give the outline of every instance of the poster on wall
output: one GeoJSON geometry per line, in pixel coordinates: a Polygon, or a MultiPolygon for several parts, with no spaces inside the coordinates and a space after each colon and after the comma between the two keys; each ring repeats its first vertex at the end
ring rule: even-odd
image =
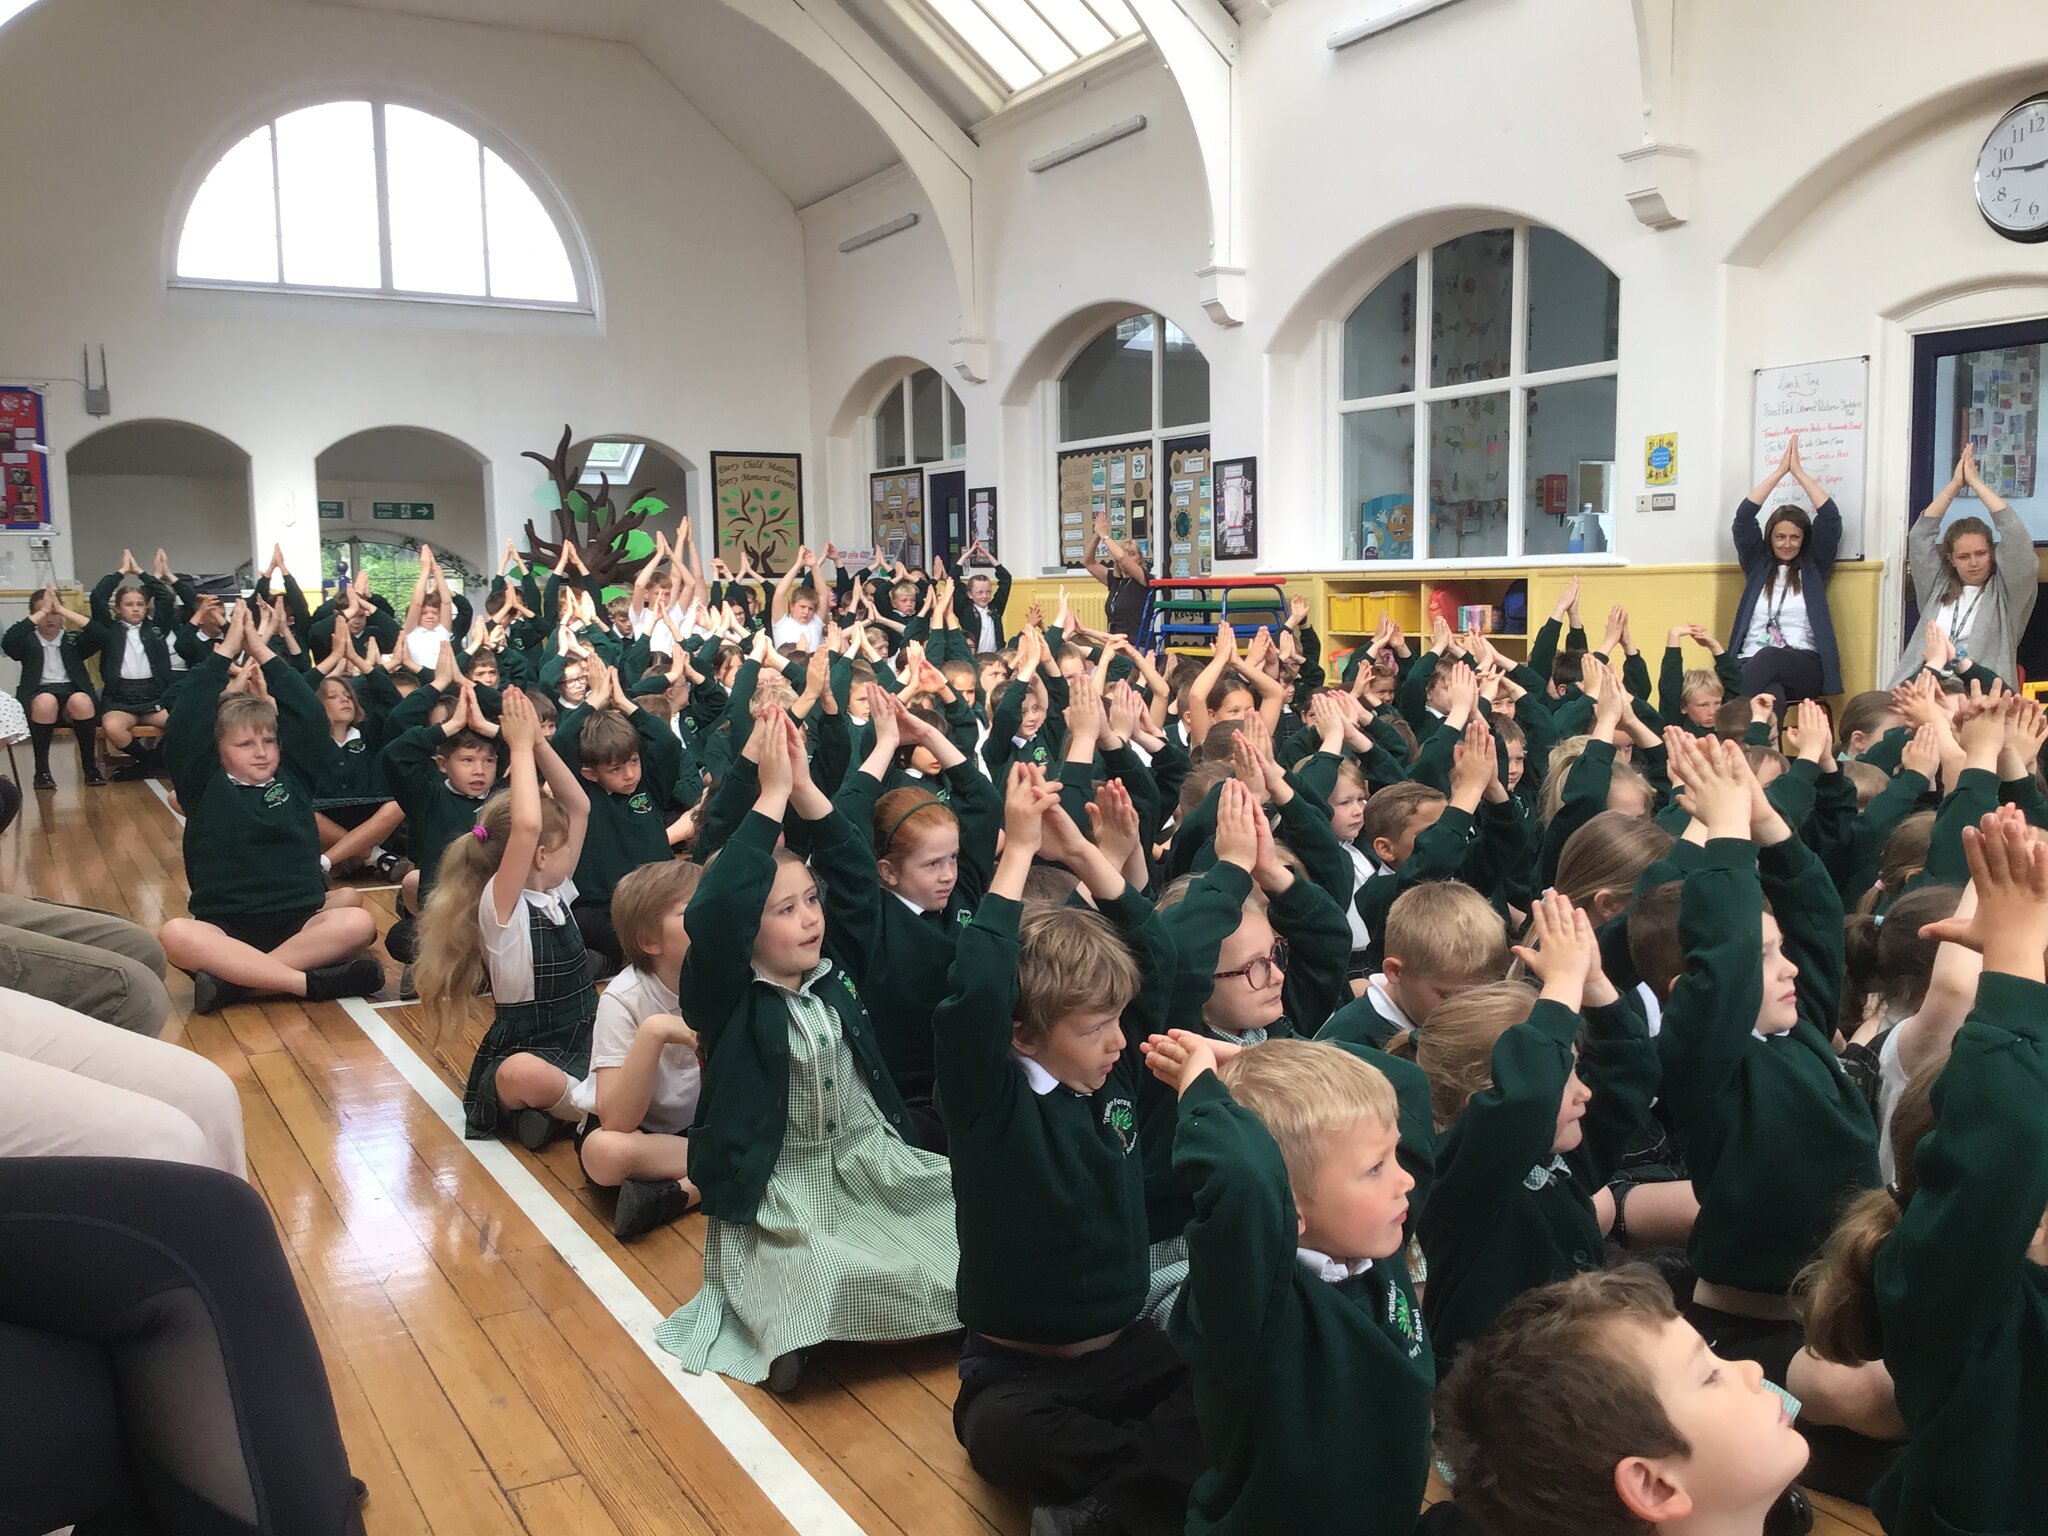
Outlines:
{"type": "Polygon", "coordinates": [[[1216,555],[1222,559],[1255,559],[1258,555],[1258,526],[1255,458],[1217,462],[1216,469],[1220,508],[1216,541],[1216,555]]]}
{"type": "Polygon", "coordinates": [[[923,568],[925,559],[924,476],[921,468],[871,474],[870,524],[874,554],[891,565],[899,561],[912,569],[923,568]]]}
{"type": "Polygon", "coordinates": [[[1060,557],[1062,565],[1072,568],[1081,566],[1095,539],[1094,520],[1098,512],[1106,518],[1111,536],[1119,541],[1136,543],[1149,566],[1152,559],[1152,528],[1150,509],[1155,499],[1149,472],[1152,458],[1149,440],[1116,446],[1061,453],[1058,461],[1060,557]]]}
{"type": "Polygon", "coordinates": [[[1956,398],[1960,422],[1957,437],[1965,436],[1975,449],[1979,475],[2003,500],[2027,500],[2036,494],[2041,346],[2037,344],[1965,354],[1959,359],[1956,398]]]}
{"type": "Polygon", "coordinates": [[[1212,573],[1214,557],[1214,490],[1213,467],[1206,435],[1167,442],[1160,452],[1167,465],[1166,500],[1164,510],[1166,526],[1164,574],[1171,577],[1198,578],[1212,573]]]}
{"type": "Polygon", "coordinates": [[[801,455],[793,453],[711,453],[712,499],[717,554],[736,572],[742,558],[750,558],[757,573],[767,576],[780,576],[803,545],[801,455]]]}
{"type": "Polygon", "coordinates": [[[968,496],[969,517],[968,544],[980,543],[992,559],[1000,559],[997,523],[997,491],[995,486],[969,489],[968,496]]]}
{"type": "Polygon", "coordinates": [[[0,386],[0,483],[4,483],[4,526],[10,530],[48,529],[51,525],[47,447],[43,397],[39,391],[20,386],[0,386]]]}
{"type": "MultiPolygon", "coordinates": [[[[1779,464],[1791,437],[1798,436],[1802,465],[1836,503],[1843,517],[1839,560],[1861,559],[1864,543],[1868,356],[1853,357],[1756,370],[1751,479],[1758,482],[1779,464]]],[[[1808,501],[1795,479],[1786,477],[1773,493],[1773,506],[1787,502],[1805,507],[1808,501]]]]}

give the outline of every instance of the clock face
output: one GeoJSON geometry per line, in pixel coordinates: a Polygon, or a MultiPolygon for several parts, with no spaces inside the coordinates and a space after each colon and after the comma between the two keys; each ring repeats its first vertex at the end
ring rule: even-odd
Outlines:
{"type": "Polygon", "coordinates": [[[2001,119],[1981,148],[1975,171],[1975,193],[1981,212],[1994,229],[2011,238],[2028,242],[2048,240],[2048,98],[2036,98],[2016,106],[2001,119]]]}

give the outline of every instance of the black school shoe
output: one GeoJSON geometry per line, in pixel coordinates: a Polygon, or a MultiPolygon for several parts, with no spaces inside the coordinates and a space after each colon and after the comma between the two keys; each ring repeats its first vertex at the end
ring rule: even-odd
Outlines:
{"type": "Polygon", "coordinates": [[[32,783],[35,790],[42,791],[54,791],[57,786],[52,774],[46,770],[41,770],[34,774],[32,783]]]}
{"type": "Polygon", "coordinates": [[[306,971],[306,1000],[310,1002],[372,995],[384,986],[385,974],[381,963],[373,957],[364,955],[351,960],[306,971]]]}
{"type": "Polygon", "coordinates": [[[1764,1524],[1764,1536],[1807,1536],[1813,1526],[1813,1511],[1804,1489],[1795,1484],[1785,1490],[1767,1513],[1764,1524]]]}
{"type": "Polygon", "coordinates": [[[406,915],[400,917],[385,934],[384,943],[388,954],[403,965],[409,965],[416,961],[418,948],[418,921],[415,916],[406,915]]]}
{"type": "MultiPolygon", "coordinates": [[[[806,1352],[800,1349],[786,1352],[773,1360],[764,1383],[767,1390],[778,1396],[785,1396],[795,1391],[802,1378],[806,1362],[806,1352]]],[[[1107,1532],[1101,1533],[1087,1532],[1085,1536],[1107,1536],[1107,1532]]],[[[1076,1528],[1073,1536],[1083,1536],[1083,1528],[1076,1528]]],[[[1037,1526],[1034,1520],[1033,1532],[1036,1536],[1037,1526]]]]}
{"type": "Polygon", "coordinates": [[[636,1237],[678,1220],[689,1211],[694,1203],[678,1181],[672,1179],[658,1180],[627,1179],[619,1188],[613,1225],[614,1236],[623,1240],[636,1237]]]}
{"type": "Polygon", "coordinates": [[[194,997],[193,1010],[196,1014],[209,1015],[218,1013],[225,1007],[243,1001],[247,995],[244,989],[209,972],[193,971],[192,976],[194,997]]]}
{"type": "Polygon", "coordinates": [[[1124,1529],[1100,1502],[1091,1497],[1070,1505],[1040,1505],[1033,1508],[1030,1525],[1030,1536],[1123,1536],[1124,1529]]]}
{"type": "Polygon", "coordinates": [[[566,1123],[559,1121],[546,1110],[535,1108],[523,1108],[512,1112],[511,1128],[515,1140],[529,1151],[539,1152],[551,1142],[566,1123]]]}
{"type": "Polygon", "coordinates": [[[108,782],[96,764],[86,769],[83,782],[86,787],[103,787],[108,782]]]}
{"type": "Polygon", "coordinates": [[[372,866],[381,877],[394,884],[401,882],[413,867],[411,861],[400,855],[387,852],[374,861],[372,866]]]}

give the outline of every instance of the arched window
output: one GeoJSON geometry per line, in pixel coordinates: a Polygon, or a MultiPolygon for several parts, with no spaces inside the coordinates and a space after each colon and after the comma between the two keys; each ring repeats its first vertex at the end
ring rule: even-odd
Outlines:
{"type": "Polygon", "coordinates": [[[570,251],[557,216],[501,152],[440,117],[395,102],[331,101],[284,114],[249,133],[217,161],[187,208],[174,269],[177,282],[588,309],[591,291],[570,251]]]}
{"type": "Polygon", "coordinates": [[[1095,514],[1106,516],[1113,538],[1136,541],[1157,570],[1174,577],[1207,574],[1213,557],[1213,491],[1208,449],[1209,368],[1197,345],[1178,326],[1158,313],[1139,313],[1113,323],[1083,347],[1060,378],[1058,471],[1061,563],[1078,567],[1094,534],[1095,514]]]}
{"type": "Polygon", "coordinates": [[[965,460],[967,435],[963,404],[955,391],[934,369],[924,367],[893,385],[875,409],[873,469],[878,471],[965,460]]]}
{"type": "Polygon", "coordinates": [[[1553,229],[1516,225],[1460,236],[1410,259],[1376,286],[1344,320],[1338,394],[1344,558],[1460,560],[1541,556],[1607,547],[1611,531],[1620,282],[1598,259],[1553,229]]]}

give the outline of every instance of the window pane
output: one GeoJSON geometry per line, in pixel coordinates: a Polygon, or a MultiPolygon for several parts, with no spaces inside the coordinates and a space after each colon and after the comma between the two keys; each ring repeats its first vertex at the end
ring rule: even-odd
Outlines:
{"type": "Polygon", "coordinates": [[[1209,371],[1207,362],[1194,342],[1171,321],[1165,321],[1164,326],[1166,341],[1162,378],[1162,427],[1180,427],[1207,422],[1209,418],[1209,371]]]}
{"type": "Polygon", "coordinates": [[[941,414],[941,392],[944,386],[935,371],[924,368],[910,378],[910,392],[912,439],[911,463],[934,463],[943,457],[941,414]]]}
{"type": "Polygon", "coordinates": [[[1527,370],[1534,371],[1612,360],[1618,357],[1619,280],[1597,258],[1554,230],[1533,227],[1529,232],[1527,370]]]}
{"type": "Polygon", "coordinates": [[[1344,329],[1342,397],[1348,401],[1413,390],[1416,260],[1412,259],[1386,278],[1347,316],[1344,329]]]}
{"type": "Polygon", "coordinates": [[[903,394],[900,384],[891,389],[877,410],[875,421],[876,442],[875,459],[877,469],[897,467],[906,463],[903,394]]]}
{"type": "Polygon", "coordinates": [[[1139,24],[1134,14],[1123,0],[1086,0],[1090,7],[1120,38],[1131,36],[1139,31],[1139,24]]]}
{"type": "Polygon", "coordinates": [[[1429,408],[1431,520],[1428,550],[1432,560],[1506,554],[1510,416],[1506,392],[1431,404],[1429,408]]]}
{"type": "Polygon", "coordinates": [[[1367,558],[1404,559],[1413,558],[1414,406],[1346,414],[1342,419],[1344,506],[1344,559],[1367,558]]]}
{"type": "Polygon", "coordinates": [[[337,102],[301,109],[276,120],[283,241],[284,282],[342,288],[380,288],[382,283],[371,107],[367,102],[337,102]]]}
{"type": "Polygon", "coordinates": [[[181,277],[234,281],[275,283],[279,281],[271,128],[267,123],[230,149],[210,171],[191,204],[181,235],[176,270],[181,277]]]}
{"type": "Polygon", "coordinates": [[[421,292],[475,295],[485,294],[483,205],[478,143],[473,136],[438,118],[403,106],[385,107],[386,172],[391,238],[392,282],[397,289],[421,292]]]}
{"type": "Polygon", "coordinates": [[[1155,329],[1152,315],[1135,315],[1106,329],[1085,347],[1062,377],[1062,442],[1068,442],[1147,431],[1152,427],[1152,372],[1155,329]]]}
{"type": "Polygon", "coordinates": [[[1565,553],[1576,536],[1586,552],[1612,548],[1612,491],[1615,451],[1617,384],[1614,378],[1595,378],[1527,390],[1525,438],[1528,485],[1524,515],[1524,552],[1531,555],[1565,553]]]}
{"type": "Polygon", "coordinates": [[[1024,0],[977,0],[981,6],[1007,35],[1016,42],[1043,72],[1052,73],[1074,62],[1077,56],[1024,0]]]}
{"type": "Polygon", "coordinates": [[[945,390],[947,405],[947,440],[945,457],[950,460],[961,460],[966,456],[967,436],[964,407],[956,391],[948,383],[945,390]]]}
{"type": "Polygon", "coordinates": [[[1017,90],[1041,78],[1043,73],[971,0],[931,0],[940,17],[959,35],[966,46],[997,74],[1011,90],[1017,90]]]}
{"type": "Polygon", "coordinates": [[[1080,0],[1034,0],[1034,7],[1078,54],[1086,56],[1109,46],[1116,39],[1103,22],[1080,0]]]}
{"type": "Polygon", "coordinates": [[[1433,255],[1432,382],[1439,386],[1505,376],[1509,372],[1512,322],[1511,288],[1513,235],[1511,230],[1489,230],[1465,236],[1436,247],[1433,255]]]}
{"type": "Polygon", "coordinates": [[[530,185],[495,152],[484,150],[484,172],[490,263],[490,292],[493,297],[534,302],[576,303],[579,299],[575,275],[560,232],[530,185]]]}

